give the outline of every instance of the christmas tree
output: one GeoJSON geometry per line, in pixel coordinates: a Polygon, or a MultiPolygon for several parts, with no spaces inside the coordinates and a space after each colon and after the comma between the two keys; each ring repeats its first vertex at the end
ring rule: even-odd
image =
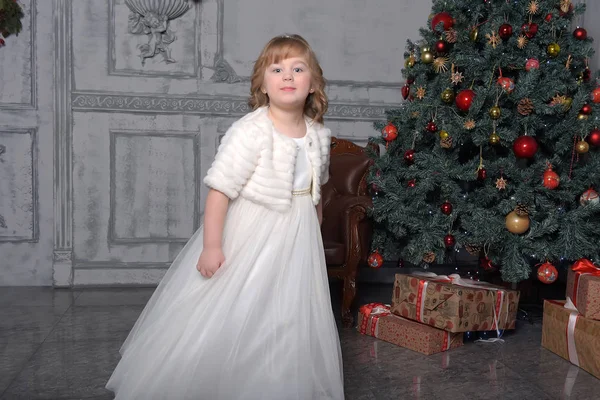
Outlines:
{"type": "Polygon", "coordinates": [[[600,90],[588,66],[588,60],[593,54],[592,41],[584,28],[571,26],[574,18],[585,11],[585,4],[574,5],[568,0],[531,1],[503,0],[433,1],[432,13],[418,43],[408,40],[402,76],[407,80],[401,92],[406,101],[400,109],[387,112],[388,121],[377,126],[383,134],[371,139],[387,148],[381,156],[372,154],[374,160],[369,179],[374,201],[372,216],[375,223],[373,250],[387,259],[403,259],[413,263],[444,262],[452,252],[461,248],[478,255],[486,267],[500,269],[503,281],[516,282],[526,279],[541,264],[542,280],[553,281],[557,275],[553,265],[585,257],[597,262],[600,249],[600,209],[597,190],[600,179],[600,123],[600,90]]]}

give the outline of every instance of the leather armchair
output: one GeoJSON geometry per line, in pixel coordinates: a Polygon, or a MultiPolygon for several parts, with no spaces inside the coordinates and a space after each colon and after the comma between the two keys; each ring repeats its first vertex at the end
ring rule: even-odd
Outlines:
{"type": "Polygon", "coordinates": [[[372,205],[371,197],[367,194],[367,187],[366,178],[371,161],[363,148],[349,141],[332,137],[330,159],[330,180],[322,187],[323,215],[322,232],[328,275],[330,277],[343,280],[342,317],[343,324],[347,327],[352,326],[353,320],[350,309],[356,293],[356,278],[359,265],[367,262],[372,236],[372,228],[371,223],[367,216],[367,211],[372,205]]]}

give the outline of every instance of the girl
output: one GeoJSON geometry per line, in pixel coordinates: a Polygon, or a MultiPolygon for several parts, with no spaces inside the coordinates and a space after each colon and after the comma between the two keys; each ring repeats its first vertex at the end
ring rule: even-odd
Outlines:
{"type": "Polygon", "coordinates": [[[174,262],[139,318],[121,349],[122,358],[107,385],[119,399],[293,400],[344,399],[341,352],[331,306],[320,226],[321,219],[320,186],[328,180],[330,131],[321,124],[328,105],[321,68],[309,44],[299,35],[272,38],[259,56],[252,73],[250,106],[255,110],[233,124],[223,139],[215,159],[204,180],[210,190],[206,202],[204,224],[193,236],[174,262]]]}

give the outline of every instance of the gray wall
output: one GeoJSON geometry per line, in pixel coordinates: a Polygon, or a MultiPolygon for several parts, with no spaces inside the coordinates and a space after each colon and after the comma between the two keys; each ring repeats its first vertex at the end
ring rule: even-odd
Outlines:
{"type": "Polygon", "coordinates": [[[0,53],[0,144],[7,150],[0,155],[0,212],[6,223],[0,226],[0,285],[103,285],[156,283],[200,222],[206,190],[200,181],[213,159],[219,139],[234,120],[249,111],[246,102],[252,63],[267,40],[280,33],[300,33],[313,44],[329,81],[330,110],[327,120],[335,135],[363,143],[373,132],[372,121],[381,119],[386,107],[399,104],[404,43],[426,20],[432,3],[403,0],[383,0],[373,6],[364,1],[276,0],[204,0],[192,3],[192,9],[170,22],[177,39],[169,46],[174,63],[166,63],[160,54],[141,63],[139,46],[148,42],[145,35],[128,33],[129,9],[124,0],[21,0],[27,15],[21,35],[10,38],[0,53]]]}

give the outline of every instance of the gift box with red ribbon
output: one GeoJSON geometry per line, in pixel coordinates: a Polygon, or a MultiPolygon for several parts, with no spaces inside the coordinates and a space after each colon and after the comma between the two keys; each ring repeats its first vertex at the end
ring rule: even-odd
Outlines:
{"type": "Polygon", "coordinates": [[[381,303],[371,303],[360,307],[358,317],[358,329],[360,333],[372,336],[399,346],[407,348],[414,351],[429,355],[449,350],[463,345],[463,333],[452,333],[413,321],[391,314],[389,306],[381,303]]]}
{"type": "Polygon", "coordinates": [[[600,320],[600,267],[593,264],[590,260],[584,259],[580,259],[573,264],[568,273],[567,286],[567,290],[566,295],[573,303],[581,315],[587,318],[600,320]]]}
{"type": "Polygon", "coordinates": [[[514,329],[519,299],[519,292],[486,283],[463,279],[459,275],[441,276],[426,273],[417,275],[396,274],[392,302],[392,313],[407,318],[451,332],[481,331],[514,329]]]}
{"type": "Polygon", "coordinates": [[[542,336],[542,346],[595,376],[600,378],[600,321],[583,317],[574,307],[570,306],[565,307],[565,301],[545,300],[544,305],[542,336]]]}

